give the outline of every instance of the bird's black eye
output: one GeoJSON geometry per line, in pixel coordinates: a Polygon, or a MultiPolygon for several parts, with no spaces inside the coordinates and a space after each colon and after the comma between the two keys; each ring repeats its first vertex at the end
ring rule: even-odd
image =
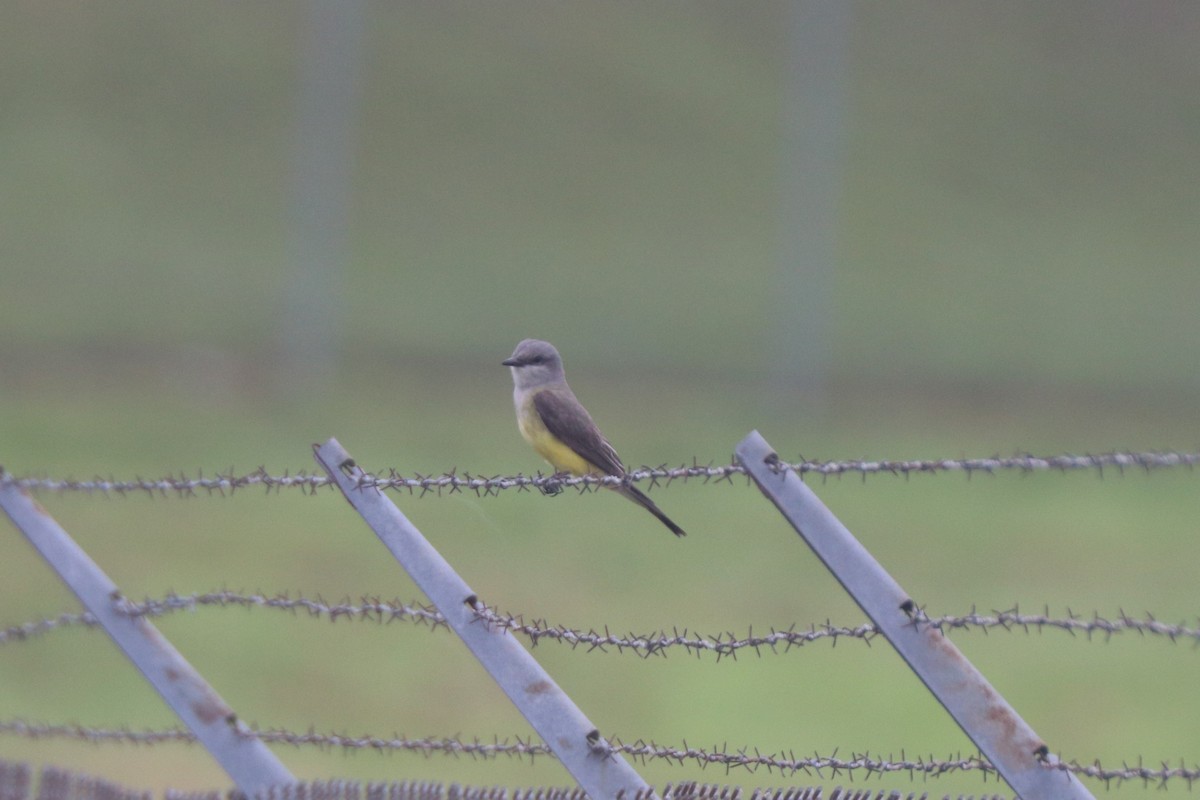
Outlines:
{"type": "Polygon", "coordinates": [[[541,355],[537,355],[529,359],[529,363],[535,363],[533,364],[542,363],[545,361],[545,357],[541,355]]]}

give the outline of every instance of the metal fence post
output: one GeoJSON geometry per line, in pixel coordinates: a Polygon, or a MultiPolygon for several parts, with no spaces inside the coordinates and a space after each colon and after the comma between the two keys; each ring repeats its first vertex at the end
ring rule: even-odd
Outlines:
{"type": "Polygon", "coordinates": [[[315,457],[344,495],[421,589],[437,607],[449,625],[593,800],[639,796],[650,797],[650,787],[623,758],[613,752],[595,727],[508,629],[490,625],[476,612],[478,598],[444,558],[381,490],[362,481],[365,475],[335,438],[316,448],[315,457]]]}
{"type": "Polygon", "coordinates": [[[926,624],[923,611],[791,469],[777,470],[778,455],[756,430],[738,445],[734,453],[763,493],[771,500],[970,738],[1023,800],[1092,800],[1092,796],[1072,774],[1046,767],[1053,759],[1042,740],[937,627],[926,624]]]}
{"type": "Polygon", "coordinates": [[[245,734],[233,710],[144,616],[128,616],[115,607],[121,596],[117,586],[53,518],[17,484],[3,480],[5,474],[0,469],[0,506],[114,641],[245,794],[251,796],[278,784],[292,783],[296,780],[264,743],[245,734]]]}

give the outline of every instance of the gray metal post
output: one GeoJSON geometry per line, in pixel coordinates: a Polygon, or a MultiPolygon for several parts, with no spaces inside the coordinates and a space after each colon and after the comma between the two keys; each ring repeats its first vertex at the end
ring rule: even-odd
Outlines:
{"type": "Polygon", "coordinates": [[[419,587],[443,614],[448,625],[462,640],[592,800],[615,798],[622,790],[628,798],[643,790],[649,797],[650,787],[623,758],[611,752],[598,730],[508,630],[487,625],[476,612],[477,597],[440,554],[382,491],[372,486],[359,485],[364,475],[335,438],[317,448],[314,457],[419,587]]]}
{"type": "Polygon", "coordinates": [[[1046,767],[1054,759],[1038,736],[938,628],[924,624],[921,609],[791,469],[776,471],[777,454],[756,430],[738,445],[734,454],[766,496],[771,500],[970,738],[1023,800],[1092,800],[1092,796],[1072,774],[1046,767]]]}
{"type": "Polygon", "coordinates": [[[786,389],[803,389],[815,396],[823,395],[828,377],[832,336],[833,283],[836,275],[840,204],[844,182],[849,53],[853,4],[842,0],[798,0],[784,5],[787,56],[782,84],[779,186],[779,279],[774,293],[777,324],[763,326],[776,369],[773,381],[786,389]]]}
{"type": "Polygon", "coordinates": [[[294,134],[288,239],[289,271],[284,286],[279,342],[288,388],[298,392],[302,387],[321,389],[335,370],[345,267],[349,258],[349,235],[355,143],[360,120],[368,10],[365,0],[311,0],[303,5],[305,30],[300,46],[299,95],[294,134]]]}
{"type": "Polygon", "coordinates": [[[45,509],[0,471],[0,506],[110,636],[244,793],[251,796],[274,785],[295,783],[295,779],[262,741],[243,735],[235,713],[146,617],[122,614],[114,605],[121,598],[118,588],[45,509]]]}

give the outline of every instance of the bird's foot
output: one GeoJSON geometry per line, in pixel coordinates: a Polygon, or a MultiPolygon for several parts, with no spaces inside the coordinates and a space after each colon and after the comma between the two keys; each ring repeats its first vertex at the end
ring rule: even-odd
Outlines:
{"type": "Polygon", "coordinates": [[[564,490],[561,480],[567,477],[569,473],[557,473],[544,480],[539,487],[543,494],[549,496],[554,496],[560,493],[564,490]]]}

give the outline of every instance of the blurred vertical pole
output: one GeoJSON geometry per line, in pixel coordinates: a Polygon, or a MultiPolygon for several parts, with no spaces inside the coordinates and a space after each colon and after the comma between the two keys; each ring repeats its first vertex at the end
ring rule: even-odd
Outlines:
{"type": "Polygon", "coordinates": [[[286,389],[320,388],[334,373],[343,274],[349,255],[349,228],[352,174],[361,102],[361,86],[364,60],[365,0],[308,0],[299,57],[300,69],[294,139],[288,238],[289,256],[280,336],[282,380],[286,389]]]}
{"type": "Polygon", "coordinates": [[[847,76],[852,5],[848,0],[796,0],[784,6],[788,15],[786,73],[783,81],[780,190],[780,276],[778,297],[785,306],[777,309],[779,324],[768,327],[776,366],[775,381],[784,392],[803,391],[811,397],[824,394],[830,364],[832,303],[838,235],[838,214],[842,191],[846,132],[847,76]]]}

